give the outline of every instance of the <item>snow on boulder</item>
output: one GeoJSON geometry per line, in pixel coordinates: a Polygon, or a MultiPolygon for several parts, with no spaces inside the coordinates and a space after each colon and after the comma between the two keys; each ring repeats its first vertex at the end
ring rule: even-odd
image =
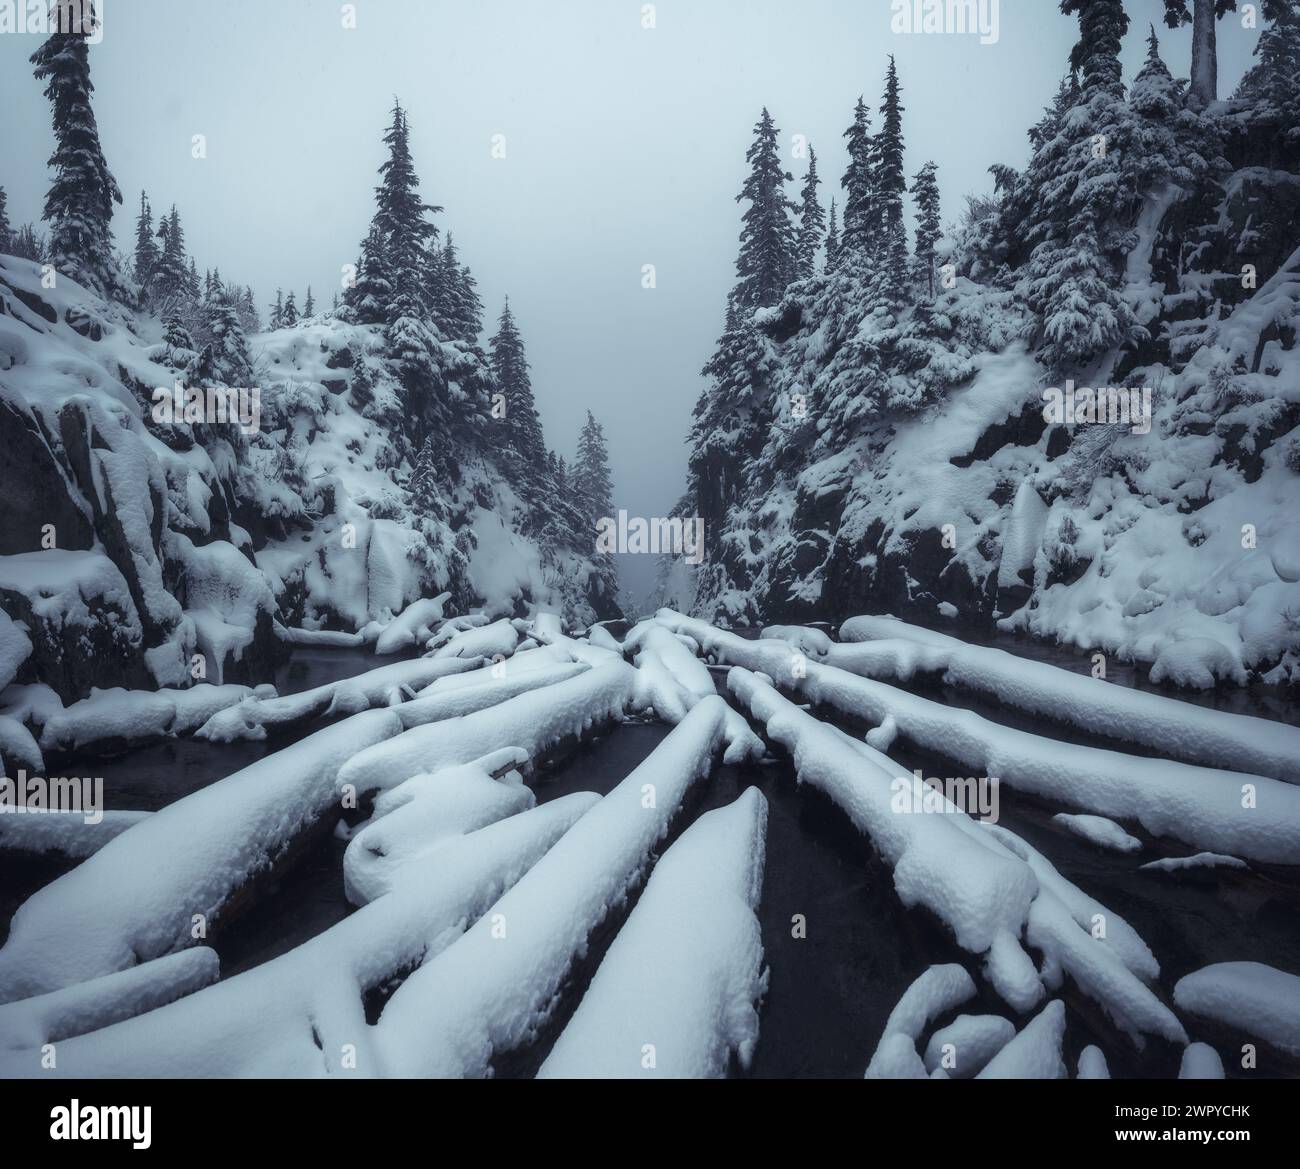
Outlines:
{"type": "Polygon", "coordinates": [[[1064,1078],[1066,1073],[1061,1054],[1065,1025],[1065,1009],[1061,1000],[1052,1000],[1001,1050],[979,1074],[978,1078],[1051,1079],[1064,1078]]]}
{"type": "Polygon", "coordinates": [[[1174,1002],[1182,1010],[1220,1022],[1263,1040],[1294,1058],[1300,1058],[1300,976],[1257,962],[1225,962],[1210,965],[1183,977],[1174,987],[1174,1002]]]}
{"type": "Polygon", "coordinates": [[[759,1033],[758,1003],[766,989],[761,933],[757,917],[764,863],[767,802],[753,786],[730,805],[703,814],[669,849],[657,863],[633,912],[613,942],[576,1011],[539,1071],[539,1077],[647,1077],[697,1078],[725,1076],[733,1050],[742,1068],[748,1068],[759,1033]]]}

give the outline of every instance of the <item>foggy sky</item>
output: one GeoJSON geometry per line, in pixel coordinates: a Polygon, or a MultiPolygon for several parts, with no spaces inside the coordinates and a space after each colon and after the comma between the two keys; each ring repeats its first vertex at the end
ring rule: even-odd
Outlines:
{"type": "MultiPolygon", "coordinates": [[[[990,163],[1025,164],[1026,133],[1057,90],[1078,25],[1050,0],[1001,0],[998,43],[982,46],[975,36],[892,35],[888,0],[660,0],[654,29],[642,28],[642,0],[356,0],[357,29],[342,28],[341,5],[330,0],[103,0],[104,40],[90,51],[96,110],[107,160],[125,195],[114,224],[120,246],[129,248],[140,190],[147,189],[156,214],[176,202],[199,270],[216,265],[225,279],[253,285],[264,318],[278,286],[302,296],[308,283],[326,308],[368,225],[393,96],[408,109],[414,158],[427,201],[446,207],[436,220],[474,271],[485,306],[486,341],[507,292],[527,347],[547,442],[570,459],[587,408],[603,422],[609,441],[618,506],[642,516],[666,515],[684,487],[686,433],[734,276],[745,155],[760,109],[767,105],[781,131],[796,198],[806,162],[789,157],[792,135],[805,135],[815,147],[827,205],[846,165],[842,136],[860,92],[877,113],[888,54],[895,54],[903,92],[907,176],[931,158],[938,166],[945,224],[958,215],[965,193],[991,191],[990,163]],[[191,157],[194,134],[207,136],[207,158],[191,157]],[[657,288],[641,288],[644,264],[655,264],[657,288]],[[491,157],[496,134],[505,135],[506,158],[491,157]]],[[[40,218],[52,143],[48,108],[27,61],[39,38],[0,35],[0,175],[13,225],[40,218]]],[[[1162,0],[1126,0],[1132,24],[1123,48],[1127,81],[1142,64],[1148,21],[1156,22],[1165,62],[1178,77],[1189,70],[1190,32],[1161,25],[1162,0]]],[[[1257,35],[1230,13],[1219,25],[1219,96],[1229,93],[1249,64],[1257,35]]],[[[653,557],[622,557],[624,583],[639,597],[653,580],[653,557]]]]}

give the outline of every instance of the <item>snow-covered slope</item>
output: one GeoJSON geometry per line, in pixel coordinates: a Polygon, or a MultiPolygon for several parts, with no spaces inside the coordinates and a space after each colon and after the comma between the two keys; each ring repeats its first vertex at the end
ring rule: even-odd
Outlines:
{"type": "MultiPolygon", "coordinates": [[[[159,322],[103,300],[62,276],[46,289],[38,264],[6,255],[0,260],[0,486],[9,514],[0,536],[0,602],[15,634],[6,640],[4,679],[49,683],[68,701],[88,694],[92,687],[183,685],[200,676],[215,682],[264,682],[282,650],[276,627],[357,630],[422,598],[450,591],[448,611],[472,607],[513,615],[544,603],[579,621],[614,615],[594,559],[540,527],[493,458],[471,435],[446,434],[444,463],[456,471],[436,483],[436,515],[420,509],[411,490],[412,448],[401,432],[402,391],[383,359],[383,331],[324,316],[250,339],[249,349],[260,398],[256,429],[212,421],[184,425],[154,418],[154,389],[190,383],[196,355],[167,339],[159,322]]],[[[443,376],[453,397],[490,383],[480,351],[461,342],[443,342],[443,376]]]]}

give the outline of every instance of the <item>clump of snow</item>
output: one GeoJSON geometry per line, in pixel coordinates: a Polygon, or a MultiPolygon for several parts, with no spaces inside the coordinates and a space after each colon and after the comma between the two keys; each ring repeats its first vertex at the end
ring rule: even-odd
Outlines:
{"type": "Polygon", "coordinates": [[[1189,856],[1161,858],[1139,866],[1144,870],[1175,872],[1198,868],[1209,868],[1222,867],[1240,869],[1248,868],[1247,864],[1239,858],[1210,852],[1201,852],[1189,856]]]}
{"type": "Polygon", "coordinates": [[[1179,1079],[1225,1079],[1225,1074],[1223,1063],[1217,1052],[1210,1046],[1204,1043],[1195,1042],[1188,1045],[1184,1050],[1180,1061],[1179,1079]]]}
{"type": "Polygon", "coordinates": [[[1100,816],[1081,814],[1058,813],[1053,816],[1053,821],[1072,833],[1102,848],[1124,853],[1132,853],[1141,851],[1142,842],[1128,833],[1112,820],[1100,816]]]}
{"type": "Polygon", "coordinates": [[[999,1051],[979,1074],[978,1078],[1050,1079],[1065,1078],[1066,1072],[1061,1056],[1061,1051],[1065,1025],[1065,1009],[1061,1000],[1052,1000],[1012,1039],[999,1051]]]}
{"type": "Polygon", "coordinates": [[[997,1015],[973,1015],[961,1014],[949,1025],[934,1032],[926,1046],[924,1057],[925,1068],[931,1073],[942,1068],[952,1078],[967,1078],[975,1075],[1015,1036],[1015,1025],[1009,1020],[997,1015]]]}

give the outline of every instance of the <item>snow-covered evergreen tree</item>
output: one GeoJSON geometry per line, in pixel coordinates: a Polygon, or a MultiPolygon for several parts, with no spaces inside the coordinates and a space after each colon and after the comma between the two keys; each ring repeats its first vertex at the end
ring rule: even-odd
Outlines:
{"type": "Polygon", "coordinates": [[[133,260],[134,275],[137,284],[144,293],[149,289],[158,260],[159,255],[153,222],[152,209],[148,202],[146,193],[142,190],[140,200],[140,209],[136,222],[136,235],[133,260]]]}
{"type": "Polygon", "coordinates": [[[942,235],[939,192],[936,175],[937,169],[934,161],[927,161],[914,177],[911,192],[914,199],[916,214],[915,255],[920,278],[924,281],[930,300],[934,295],[934,268],[935,246],[942,235]]]}
{"type": "Polygon", "coordinates": [[[840,238],[837,217],[838,213],[835,199],[831,199],[829,215],[829,222],[825,239],[825,255],[824,268],[826,272],[833,272],[837,266],[840,247],[840,238]]]}
{"type": "Polygon", "coordinates": [[[310,284],[307,288],[303,311],[303,317],[309,318],[315,315],[315,303],[310,284]]]}
{"type": "Polygon", "coordinates": [[[793,177],[782,166],[778,144],[778,130],[765,107],[754,129],[754,140],[746,155],[750,173],[736,201],[750,203],[742,217],[741,245],[737,265],[738,280],[732,294],[735,304],[748,309],[770,306],[779,300],[798,273],[795,219],[799,207],[786,195],[784,183],[793,177]]]}
{"type": "Polygon", "coordinates": [[[268,328],[272,331],[278,330],[284,326],[284,300],[282,290],[278,288],[275,302],[270,306],[268,328]]]}
{"type": "Polygon", "coordinates": [[[56,147],[48,162],[54,173],[42,216],[50,225],[50,256],[55,268],[104,295],[117,295],[123,290],[114,259],[111,226],[114,203],[122,203],[122,195],[103,155],[91,99],[94,87],[90,79],[88,52],[90,36],[97,20],[94,4],[88,0],[53,0],[51,35],[31,57],[36,78],[47,82],[44,93],[51,103],[56,147]]]}
{"type": "Polygon", "coordinates": [[[0,252],[8,253],[13,233],[7,213],[7,198],[4,188],[0,186],[0,252]]]}
{"type": "Polygon", "coordinates": [[[535,405],[524,344],[518,330],[507,298],[499,319],[497,333],[492,337],[490,354],[491,366],[498,387],[505,400],[505,413],[499,424],[504,428],[506,442],[514,456],[506,468],[513,481],[526,490],[536,484],[538,475],[545,467],[546,449],[535,405]]]}
{"type": "Polygon", "coordinates": [[[345,290],[343,301],[357,322],[363,324],[384,324],[388,322],[393,296],[393,281],[388,259],[387,246],[381,224],[375,219],[362,245],[355,282],[345,290]]]}
{"type": "Polygon", "coordinates": [[[1276,150],[1273,160],[1279,165],[1300,146],[1300,0],[1264,0],[1261,12],[1267,23],[1261,32],[1255,48],[1255,62],[1240,84],[1237,96],[1251,101],[1253,120],[1275,127],[1272,137],[1276,150]]]}
{"type": "Polygon", "coordinates": [[[237,309],[224,290],[218,290],[209,308],[208,325],[211,339],[203,349],[194,377],[199,384],[218,387],[252,387],[255,382],[251,359],[237,309]]]}
{"type": "Polygon", "coordinates": [[[383,136],[390,153],[379,169],[381,181],[377,187],[375,220],[383,234],[392,285],[390,319],[406,316],[425,318],[431,308],[425,278],[426,248],[436,240],[437,228],[427,219],[427,215],[441,212],[442,208],[424,203],[419,193],[419,183],[410,151],[408,122],[400,103],[394,102],[391,125],[383,136]]]}
{"type": "Polygon", "coordinates": [[[826,227],[825,215],[817,196],[817,189],[821,182],[817,172],[815,150],[809,145],[809,162],[806,176],[801,192],[798,238],[798,278],[805,279],[816,271],[816,257],[823,243],[826,227]]]}
{"type": "Polygon", "coordinates": [[[286,328],[295,326],[300,320],[294,292],[292,288],[284,299],[281,316],[281,326],[286,328]]]}
{"type": "Polygon", "coordinates": [[[900,92],[895,62],[891,54],[886,75],[886,83],[881,109],[881,128],[874,141],[875,172],[874,177],[875,214],[878,220],[880,275],[885,296],[890,303],[898,305],[904,301],[908,284],[908,253],[904,220],[903,197],[906,190],[900,92]]]}
{"type": "MultiPolygon", "coordinates": [[[[613,515],[613,487],[604,432],[600,424],[588,409],[586,420],[580,432],[576,458],[569,481],[586,518],[593,523],[600,518],[613,515]]],[[[560,460],[560,471],[563,476],[563,460],[560,460]]]]}
{"type": "Polygon", "coordinates": [[[839,262],[843,261],[845,253],[852,255],[863,255],[871,246],[874,238],[873,227],[875,213],[874,200],[874,174],[873,165],[874,149],[870,126],[870,112],[861,95],[855,106],[853,122],[845,132],[849,162],[842,179],[845,201],[842,216],[842,228],[838,250],[839,262]]]}

